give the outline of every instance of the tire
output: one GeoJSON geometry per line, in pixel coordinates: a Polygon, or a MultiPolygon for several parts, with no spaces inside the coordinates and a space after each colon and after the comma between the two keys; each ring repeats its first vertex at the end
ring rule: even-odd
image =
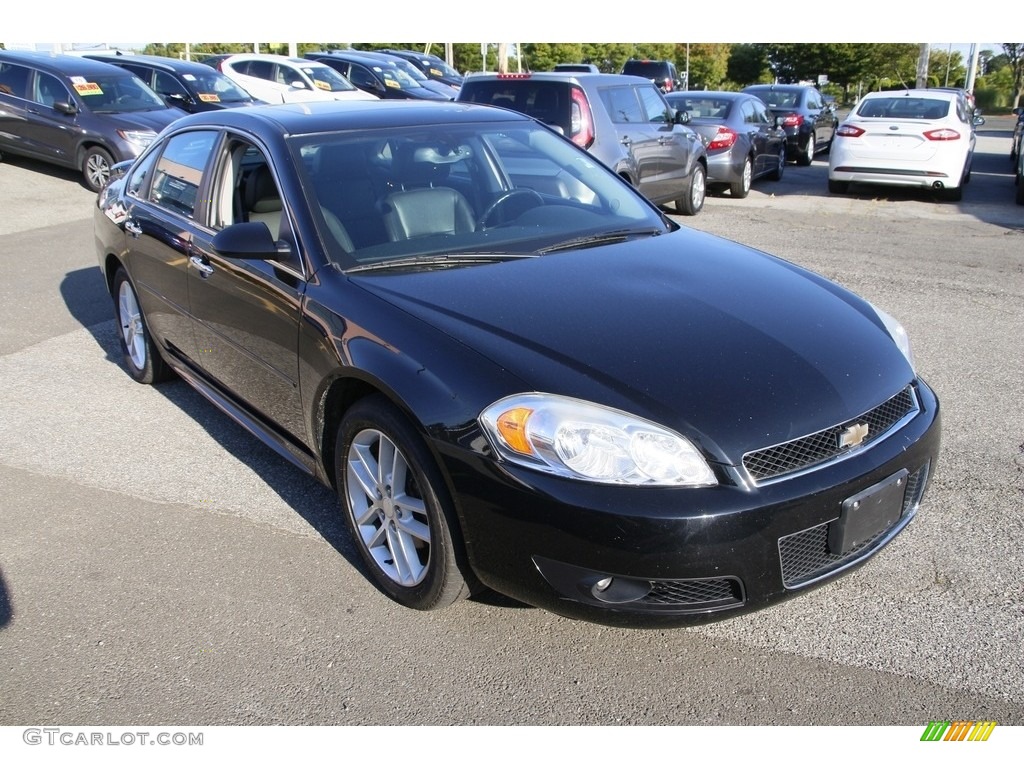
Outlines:
{"type": "Polygon", "coordinates": [[[111,155],[105,150],[100,147],[90,147],[84,151],[81,166],[84,183],[92,192],[98,192],[109,182],[113,161],[111,155]]]}
{"type": "Polygon", "coordinates": [[[828,181],[828,191],[833,194],[846,194],[849,189],[849,182],[830,179],[828,181]]]}
{"type": "Polygon", "coordinates": [[[773,181],[780,181],[782,180],[787,160],[785,150],[785,146],[784,143],[780,150],[777,167],[768,176],[769,179],[773,181]]]}
{"type": "Polygon", "coordinates": [[[1018,174],[1015,178],[1016,188],[1015,199],[1016,205],[1024,205],[1024,179],[1018,174]]]}
{"type": "Polygon", "coordinates": [[[153,341],[141,309],[136,292],[124,268],[119,268],[115,274],[113,289],[116,319],[120,331],[118,335],[126,369],[135,381],[145,384],[154,384],[172,377],[173,373],[160,354],[153,341]]]}
{"type": "Polygon", "coordinates": [[[698,214],[703,208],[707,193],[706,172],[702,164],[697,163],[692,171],[686,187],[686,194],[676,200],[675,205],[679,213],[690,216],[698,214]]]}
{"type": "Polygon", "coordinates": [[[807,144],[804,150],[797,156],[797,164],[803,166],[808,166],[812,164],[815,153],[816,137],[813,132],[808,138],[807,144]]]}
{"type": "Polygon", "coordinates": [[[375,394],[356,403],[343,417],[336,439],[336,474],[343,514],[352,538],[379,589],[401,605],[418,610],[438,610],[470,595],[460,563],[462,549],[456,549],[454,508],[439,471],[422,438],[403,416],[385,397],[375,394]]]}
{"type": "Polygon", "coordinates": [[[753,170],[751,158],[749,156],[744,159],[744,163],[739,182],[731,183],[729,188],[732,197],[740,199],[748,197],[751,187],[753,174],[753,170]]]}

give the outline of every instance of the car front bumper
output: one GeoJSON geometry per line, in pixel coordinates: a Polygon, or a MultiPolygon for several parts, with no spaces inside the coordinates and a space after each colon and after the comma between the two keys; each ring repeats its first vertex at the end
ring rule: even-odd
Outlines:
{"type": "Polygon", "coordinates": [[[453,486],[461,492],[455,497],[471,566],[482,583],[512,598],[573,618],[623,626],[677,626],[703,623],[758,609],[785,600],[859,565],[883,548],[915,515],[937,461],[940,442],[939,402],[921,381],[916,385],[921,411],[906,424],[864,450],[811,471],[759,485],[743,482],[702,489],[641,488],[591,485],[492,463],[489,459],[447,447],[444,462],[453,486]],[[864,499],[866,509],[881,500],[897,511],[888,518],[858,518],[853,509],[864,499]],[[871,522],[852,539],[850,533],[866,519],[871,522]]]}

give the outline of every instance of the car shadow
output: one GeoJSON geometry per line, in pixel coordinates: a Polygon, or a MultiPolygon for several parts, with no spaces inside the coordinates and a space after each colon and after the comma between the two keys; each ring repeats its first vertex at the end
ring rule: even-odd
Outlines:
{"type": "Polygon", "coordinates": [[[3,162],[8,165],[14,166],[31,172],[40,173],[56,178],[78,183],[84,189],[89,189],[85,182],[81,171],[49,163],[4,152],[3,157],[3,162]]]}
{"type": "MultiPolygon", "coordinates": [[[[280,456],[223,413],[184,381],[174,379],[153,386],[157,391],[191,420],[198,424],[229,454],[245,465],[281,498],[283,502],[304,520],[358,572],[372,585],[380,591],[360,555],[346,527],[336,493],[280,456]]],[[[109,362],[123,368],[122,354],[113,319],[113,303],[105,288],[100,269],[96,267],[68,272],[60,287],[62,297],[71,315],[89,331],[109,362]]],[[[473,596],[472,600],[499,607],[526,608],[530,606],[490,591],[484,591],[473,596]]],[[[0,627],[3,619],[3,603],[0,603],[0,627]]]]}
{"type": "Polygon", "coordinates": [[[4,580],[2,571],[0,571],[0,629],[8,625],[13,617],[13,609],[11,599],[4,580]]]}

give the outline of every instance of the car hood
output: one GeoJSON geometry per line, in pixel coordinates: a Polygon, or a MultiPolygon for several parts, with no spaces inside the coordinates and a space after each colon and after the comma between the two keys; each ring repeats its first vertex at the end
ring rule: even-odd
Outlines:
{"type": "Polygon", "coordinates": [[[913,371],[867,302],[814,274],[779,259],[709,235],[685,230],[633,242],[500,263],[422,272],[352,276],[353,281],[481,353],[537,390],[564,394],[613,406],[662,423],[696,440],[718,460],[736,464],[744,452],[790,440],[855,418],[905,388],[914,378],[913,371]]]}
{"type": "Polygon", "coordinates": [[[189,114],[184,110],[173,107],[143,111],[112,113],[97,113],[98,117],[107,118],[119,128],[125,130],[151,130],[158,133],[174,121],[189,114]]]}

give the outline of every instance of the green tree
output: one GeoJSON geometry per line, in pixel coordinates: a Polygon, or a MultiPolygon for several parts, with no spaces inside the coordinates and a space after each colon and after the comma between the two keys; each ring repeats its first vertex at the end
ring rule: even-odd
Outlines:
{"type": "Polygon", "coordinates": [[[1008,61],[1008,65],[1012,78],[1012,99],[1011,106],[1015,108],[1019,106],[1024,86],[1024,43],[1003,43],[1001,45],[1008,61]]]}
{"type": "Polygon", "coordinates": [[[771,83],[773,78],[769,64],[767,48],[764,44],[741,44],[732,46],[727,65],[727,79],[741,87],[752,84],[771,83]]]}
{"type": "MultiPolygon", "coordinates": [[[[728,78],[728,69],[732,44],[723,44],[691,43],[689,47],[689,66],[688,89],[720,89],[728,78]]],[[[685,70],[687,58],[687,43],[677,43],[674,58],[681,73],[685,70]]]]}

